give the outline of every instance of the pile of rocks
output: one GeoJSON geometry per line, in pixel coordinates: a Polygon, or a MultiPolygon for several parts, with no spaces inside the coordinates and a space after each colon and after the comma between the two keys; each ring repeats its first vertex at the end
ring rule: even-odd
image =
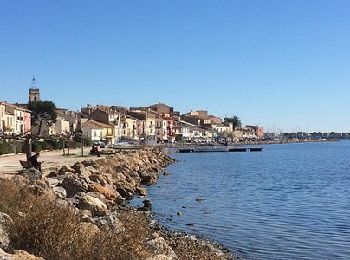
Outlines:
{"type": "MultiPolygon", "coordinates": [[[[46,180],[58,198],[66,200],[81,210],[87,210],[91,212],[92,216],[102,216],[106,215],[108,210],[112,209],[114,206],[123,204],[127,200],[131,199],[134,195],[145,196],[147,191],[144,185],[154,184],[165,167],[175,161],[165,154],[159,149],[143,149],[141,150],[122,152],[116,153],[112,158],[103,158],[96,160],[86,160],[77,163],[72,166],[63,166],[54,171],[49,173],[44,180],[46,180]]],[[[31,178],[33,179],[32,173],[31,178]]]]}
{"type": "MultiPolygon", "coordinates": [[[[123,232],[123,225],[118,219],[119,209],[125,207],[125,202],[131,199],[136,195],[145,197],[147,193],[145,185],[150,185],[155,183],[166,166],[167,166],[175,161],[157,148],[147,148],[133,151],[123,151],[116,153],[111,157],[94,160],[89,159],[78,162],[71,166],[65,165],[60,167],[44,176],[38,171],[34,169],[26,170],[21,174],[29,181],[28,188],[32,193],[47,196],[63,205],[73,207],[81,217],[82,225],[82,229],[97,231],[102,228],[110,230],[112,232],[123,232]]],[[[154,251],[154,256],[147,259],[176,259],[176,255],[161,236],[160,238],[155,232],[152,237],[145,240],[145,245],[150,251],[154,251]]],[[[143,210],[150,210],[150,202],[145,199],[145,207],[141,208],[143,210]]]]}

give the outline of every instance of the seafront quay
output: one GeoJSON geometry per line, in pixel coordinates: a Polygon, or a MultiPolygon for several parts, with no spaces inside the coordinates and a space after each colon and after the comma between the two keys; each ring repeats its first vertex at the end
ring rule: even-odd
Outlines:
{"type": "Polygon", "coordinates": [[[162,148],[144,148],[128,151],[114,151],[102,157],[77,157],[68,162],[62,155],[62,164],[57,160],[42,172],[32,169],[21,170],[18,174],[4,174],[0,180],[0,189],[2,195],[0,199],[0,258],[19,259],[146,259],[150,260],[171,259],[234,259],[231,254],[217,245],[208,241],[184,234],[168,231],[152,220],[151,201],[146,199],[147,191],[146,186],[155,184],[160,176],[165,173],[165,168],[175,161],[163,152],[162,148]],[[144,197],[143,207],[132,208],[127,202],[135,196],[144,197]]]}

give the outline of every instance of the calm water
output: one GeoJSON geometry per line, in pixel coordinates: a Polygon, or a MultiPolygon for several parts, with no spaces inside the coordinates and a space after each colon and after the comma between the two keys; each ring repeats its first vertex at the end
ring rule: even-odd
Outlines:
{"type": "Polygon", "coordinates": [[[252,259],[350,259],[350,142],[334,142],[330,143],[312,143],[265,146],[262,153],[211,153],[177,154],[172,156],[180,161],[167,169],[172,175],[162,177],[158,184],[149,188],[149,197],[153,203],[153,208],[162,224],[174,229],[202,235],[218,241],[245,258],[252,259]],[[203,197],[202,203],[195,200],[199,197],[203,197]],[[177,217],[177,211],[182,211],[183,215],[177,217]],[[192,222],[193,226],[185,225],[192,222]]]}

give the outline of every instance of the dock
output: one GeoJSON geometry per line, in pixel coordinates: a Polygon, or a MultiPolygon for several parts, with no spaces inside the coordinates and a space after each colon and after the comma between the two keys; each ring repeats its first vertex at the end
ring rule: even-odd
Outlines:
{"type": "Polygon", "coordinates": [[[218,152],[262,152],[263,148],[264,147],[230,147],[210,146],[200,146],[198,147],[193,147],[183,148],[179,148],[177,152],[180,153],[199,153],[218,152]]]}

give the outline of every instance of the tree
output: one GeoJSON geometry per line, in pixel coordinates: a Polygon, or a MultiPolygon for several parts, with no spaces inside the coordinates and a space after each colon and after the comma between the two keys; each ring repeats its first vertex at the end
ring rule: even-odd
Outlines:
{"type": "Polygon", "coordinates": [[[53,125],[52,124],[56,122],[57,114],[55,110],[56,110],[56,108],[55,104],[51,101],[33,101],[28,103],[28,109],[31,110],[32,114],[32,126],[38,126],[38,135],[40,135],[42,130],[42,126],[45,125],[49,127],[53,125]]]}
{"type": "Polygon", "coordinates": [[[225,123],[232,123],[233,129],[234,132],[237,129],[235,128],[240,128],[242,124],[241,125],[241,121],[239,117],[234,115],[231,117],[225,117],[224,120],[225,123]]]}

